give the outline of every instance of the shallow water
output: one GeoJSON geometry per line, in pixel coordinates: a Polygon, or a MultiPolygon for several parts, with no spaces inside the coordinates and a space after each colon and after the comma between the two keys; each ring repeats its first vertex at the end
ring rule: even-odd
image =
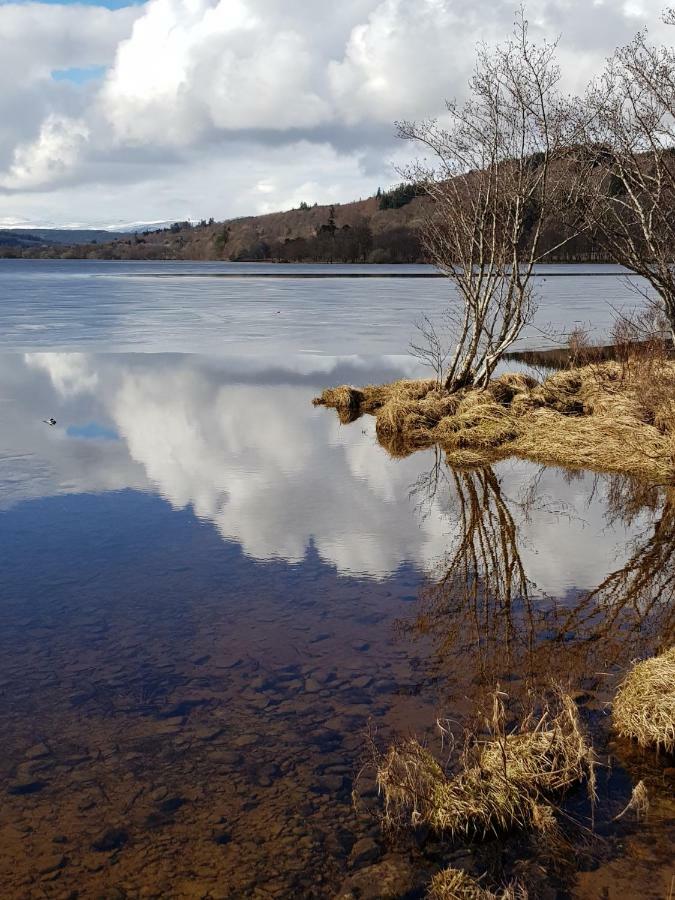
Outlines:
{"type": "MultiPolygon", "coordinates": [[[[513,460],[473,473],[449,471],[433,451],[393,461],[377,443],[370,418],[341,427],[333,414],[309,402],[327,383],[372,381],[414,370],[404,358],[407,305],[391,312],[379,287],[343,285],[345,308],[319,284],[285,285],[287,302],[305,310],[309,338],[289,325],[278,347],[268,324],[259,343],[247,334],[265,286],[194,285],[181,302],[197,307],[198,325],[181,327],[177,288],[167,278],[139,287],[109,278],[94,296],[88,267],[35,275],[31,265],[18,276],[0,270],[15,299],[0,304],[0,320],[19,298],[25,319],[46,325],[39,343],[26,342],[9,322],[0,363],[0,712],[3,728],[0,882],[7,897],[296,897],[383,896],[389,878],[395,896],[422,896],[430,873],[453,861],[497,884],[525,867],[539,897],[667,897],[671,873],[673,761],[638,752],[612,738],[606,704],[630,658],[651,653],[672,634],[670,576],[675,535],[671,498],[622,479],[567,473],[513,460]],[[357,778],[373,740],[381,749],[397,736],[417,733],[440,751],[436,719],[448,720],[459,738],[497,681],[516,702],[530,685],[543,689],[553,678],[570,685],[602,761],[594,831],[582,789],[571,794],[563,818],[568,850],[560,861],[521,838],[465,845],[383,834],[370,769],[357,778]],[[215,347],[202,310],[224,300],[238,310],[219,354],[149,352],[177,345],[215,347]],[[381,337],[355,330],[356,289],[392,319],[384,331],[395,352],[378,356],[381,337]],[[638,826],[631,814],[612,824],[640,777],[650,785],[651,818],[638,826]],[[334,303],[331,338],[324,334],[323,302],[334,303]],[[127,346],[135,335],[142,353],[94,352],[127,346]],[[480,552],[454,557],[460,536],[480,552]],[[501,552],[481,557],[480,533],[501,552]],[[79,317],[86,300],[92,306],[90,323],[79,317]],[[117,323],[100,315],[102,302],[117,323]],[[476,577],[464,578],[467,558],[476,577]]],[[[410,296],[425,296],[426,283],[411,282],[410,296]]]]}

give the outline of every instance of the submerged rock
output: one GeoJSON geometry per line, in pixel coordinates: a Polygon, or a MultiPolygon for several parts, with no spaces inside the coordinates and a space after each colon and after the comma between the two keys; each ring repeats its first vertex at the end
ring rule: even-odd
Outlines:
{"type": "Polygon", "coordinates": [[[186,798],[175,796],[164,800],[160,803],[159,808],[160,812],[166,814],[170,814],[177,811],[187,803],[186,798]]]}
{"type": "Polygon", "coordinates": [[[25,755],[27,760],[38,760],[46,757],[50,755],[50,751],[45,743],[38,743],[27,750],[25,755]]]}
{"type": "Polygon", "coordinates": [[[334,896],[334,900],[399,900],[404,897],[416,887],[416,880],[412,867],[407,860],[399,857],[394,857],[360,869],[345,880],[334,896]]]}
{"type": "Polygon", "coordinates": [[[66,865],[66,857],[59,853],[55,853],[38,862],[37,870],[40,875],[48,875],[62,868],[66,865]]]}
{"type": "Polygon", "coordinates": [[[20,781],[9,786],[8,793],[15,796],[23,796],[37,793],[46,787],[46,783],[41,781],[20,781]]]}
{"type": "Polygon", "coordinates": [[[92,843],[92,849],[98,852],[109,852],[121,849],[129,840],[128,832],[120,828],[109,828],[101,834],[97,840],[92,843]]]}
{"type": "Polygon", "coordinates": [[[382,852],[380,846],[371,838],[366,837],[360,839],[353,845],[350,857],[350,864],[355,868],[374,861],[380,857],[382,852]]]}

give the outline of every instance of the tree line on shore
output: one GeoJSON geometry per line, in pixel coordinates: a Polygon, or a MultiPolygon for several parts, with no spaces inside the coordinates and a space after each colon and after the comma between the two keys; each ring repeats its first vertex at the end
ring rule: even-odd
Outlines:
{"type": "MultiPolygon", "coordinates": [[[[349,221],[343,223],[339,207],[333,207],[334,229],[330,225],[330,211],[326,211],[325,222],[330,231],[318,225],[309,232],[282,237],[268,236],[263,229],[238,240],[230,224],[211,220],[198,223],[178,222],[167,228],[120,237],[68,244],[52,242],[43,237],[26,235],[19,239],[12,233],[0,236],[0,258],[136,260],[222,260],[243,262],[258,261],[298,263],[350,263],[405,264],[430,262],[420,231],[420,220],[386,223],[375,229],[368,215],[349,216],[349,221]]],[[[592,262],[612,262],[611,256],[588,235],[577,235],[549,255],[549,261],[573,263],[592,262]]],[[[551,228],[543,239],[557,245],[561,236],[551,228]]],[[[428,201],[420,194],[418,209],[423,208],[428,201]]],[[[387,206],[380,209],[393,210],[401,207],[387,206]]]]}

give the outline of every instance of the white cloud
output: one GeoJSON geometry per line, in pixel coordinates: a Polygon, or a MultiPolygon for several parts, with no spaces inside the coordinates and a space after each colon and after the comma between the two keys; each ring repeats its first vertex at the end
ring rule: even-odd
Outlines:
{"type": "MultiPolygon", "coordinates": [[[[146,5],[112,12],[98,7],[36,3],[0,5],[0,195],[0,218],[90,221],[104,202],[108,219],[171,219],[194,213],[219,217],[284,207],[300,200],[348,200],[396,180],[389,162],[403,152],[393,139],[394,119],[439,114],[445,97],[462,96],[472,68],[476,40],[498,40],[508,33],[517,4],[508,0],[370,0],[349,0],[320,8],[306,0],[150,0],[146,5]],[[52,81],[52,70],[103,65],[108,71],[102,82],[75,84],[52,81]],[[332,153],[334,175],[327,163],[332,153]]],[[[590,4],[584,0],[533,0],[527,5],[535,36],[561,37],[560,56],[570,89],[579,90],[617,44],[628,41],[639,27],[648,24],[655,39],[672,40],[672,31],[659,23],[662,0],[590,4]]]]}
{"type": "Polygon", "coordinates": [[[346,199],[370,196],[378,185],[377,177],[363,172],[358,152],[339,152],[328,143],[314,144],[304,140],[282,147],[266,147],[249,140],[228,148],[186,151],[179,165],[163,160],[134,165],[131,169],[123,163],[117,165],[119,179],[129,178],[123,190],[113,181],[97,184],[93,191],[90,183],[71,180],[65,196],[62,190],[16,194],[9,199],[0,198],[0,216],[26,224],[30,222],[87,222],[95,226],[140,220],[174,221],[190,218],[237,216],[268,212],[298,206],[301,201],[328,203],[342,195],[346,199]],[[258,184],[266,186],[264,191],[259,190],[258,184]]]}
{"type": "MultiPolygon", "coordinates": [[[[480,36],[479,23],[473,7],[436,0],[383,0],[366,21],[353,28],[341,60],[328,63],[330,84],[342,117],[348,123],[360,122],[364,117],[373,116],[380,121],[389,122],[409,116],[429,115],[438,112],[445,96],[463,90],[474,42],[480,36]]],[[[501,24],[498,16],[494,16],[495,28],[501,24]]]]}
{"type": "Polygon", "coordinates": [[[81,353],[45,352],[25,353],[24,360],[29,368],[47,373],[55,389],[62,398],[68,398],[94,391],[98,384],[98,377],[96,372],[92,370],[89,357],[81,353]]]}
{"type": "Polygon", "coordinates": [[[110,65],[114,59],[116,49],[123,37],[128,36],[133,19],[143,12],[137,7],[112,11],[92,6],[29,3],[23,4],[0,4],[0,132],[0,169],[6,160],[10,160],[17,145],[35,139],[40,131],[42,122],[50,115],[71,116],[78,114],[91,102],[91,90],[73,91],[72,85],[52,80],[52,71],[110,65]]]}
{"type": "Polygon", "coordinates": [[[12,163],[7,173],[0,177],[0,187],[16,190],[21,189],[31,189],[45,185],[51,186],[69,174],[78,162],[90,135],[90,130],[83,120],[70,118],[56,114],[50,114],[42,124],[38,137],[34,141],[17,145],[12,163]]]}
{"type": "Polygon", "coordinates": [[[30,3],[0,3],[0,75],[3,81],[3,90],[29,82],[49,80],[52,70],[110,64],[114,58],[115,52],[121,40],[128,35],[134,19],[143,14],[142,8],[132,6],[113,11],[101,7],[75,4],[30,3]]]}
{"type": "Polygon", "coordinates": [[[274,16],[257,15],[243,0],[222,0],[214,5],[206,0],[152,0],[144,16],[135,23],[131,36],[119,46],[115,62],[101,95],[101,102],[118,140],[144,143],[150,140],[190,145],[203,131],[213,128],[228,131],[270,127],[275,130],[313,127],[330,118],[330,106],[314,89],[316,59],[304,33],[291,27],[278,27],[274,16]]]}

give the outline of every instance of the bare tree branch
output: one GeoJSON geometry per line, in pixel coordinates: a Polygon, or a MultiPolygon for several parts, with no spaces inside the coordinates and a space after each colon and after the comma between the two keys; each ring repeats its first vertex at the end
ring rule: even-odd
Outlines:
{"type": "Polygon", "coordinates": [[[572,143],[572,120],[558,92],[560,73],[555,60],[556,44],[535,45],[528,38],[528,25],[521,10],[511,39],[493,51],[480,45],[468,102],[461,106],[447,102],[447,127],[435,120],[398,123],[399,136],[417,143],[427,155],[405,170],[405,176],[420,186],[431,200],[422,236],[429,259],[454,283],[455,293],[449,312],[457,345],[449,356],[444,379],[448,391],[466,386],[485,387],[505,351],[513,344],[532,317],[535,308],[534,265],[580,232],[569,228],[561,241],[544,253],[542,236],[575,192],[564,159],[572,143]]]}
{"type": "MultiPolygon", "coordinates": [[[[583,203],[588,226],[615,261],[645,279],[662,302],[671,330],[675,336],[675,271],[673,267],[673,249],[675,245],[675,51],[672,47],[651,45],[644,30],[629,44],[616,50],[600,79],[593,84],[578,109],[583,117],[583,139],[576,156],[585,166],[591,156],[596,164],[591,176],[583,180],[583,203]]],[[[666,10],[664,21],[675,25],[675,10],[666,10]]]]}

